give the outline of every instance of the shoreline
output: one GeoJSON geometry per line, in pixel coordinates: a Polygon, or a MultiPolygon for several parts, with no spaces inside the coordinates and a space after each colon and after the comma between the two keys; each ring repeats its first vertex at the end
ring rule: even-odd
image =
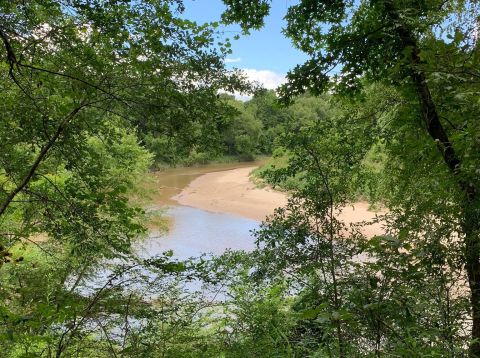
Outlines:
{"type": "MultiPolygon", "coordinates": [[[[250,179],[250,173],[258,166],[237,168],[206,173],[195,178],[178,194],[170,198],[180,205],[192,207],[215,213],[222,213],[239,216],[258,221],[264,221],[268,215],[273,214],[275,208],[285,206],[288,198],[287,193],[276,191],[270,188],[258,188],[250,179]]],[[[370,211],[368,202],[357,202],[344,207],[339,217],[347,225],[361,222],[374,220],[377,214],[383,214],[385,211],[370,211]]],[[[381,222],[362,227],[361,232],[367,236],[379,235],[384,233],[381,222]]]]}
{"type": "Polygon", "coordinates": [[[258,188],[250,180],[249,174],[258,166],[249,166],[251,167],[238,168],[220,171],[212,172],[201,175],[193,180],[178,194],[171,198],[181,205],[192,207],[216,213],[223,213],[240,216],[258,221],[262,221],[269,215],[273,214],[275,208],[283,206],[287,203],[287,195],[267,188],[258,188]]]}

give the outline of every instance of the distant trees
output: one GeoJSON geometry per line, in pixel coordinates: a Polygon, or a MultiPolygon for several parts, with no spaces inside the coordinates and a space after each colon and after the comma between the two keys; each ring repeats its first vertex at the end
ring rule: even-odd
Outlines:
{"type": "Polygon", "coordinates": [[[310,95],[306,94],[298,99],[295,104],[287,108],[279,103],[279,99],[274,90],[263,90],[257,92],[250,100],[242,102],[229,95],[220,96],[232,110],[227,120],[226,125],[220,133],[223,137],[224,154],[237,156],[241,160],[251,160],[257,155],[271,155],[275,149],[281,146],[281,139],[288,130],[306,123],[310,123],[317,113],[322,111],[326,105],[323,101],[310,95]]]}
{"type": "Polygon", "coordinates": [[[238,155],[240,159],[247,160],[252,160],[257,155],[270,155],[277,139],[275,133],[281,134],[281,129],[282,119],[278,116],[269,116],[275,112],[283,113],[276,100],[276,97],[273,91],[260,91],[252,99],[244,103],[234,99],[233,97],[223,96],[226,100],[235,110],[237,114],[233,115],[224,133],[224,142],[226,146],[226,152],[230,155],[238,155]]]}

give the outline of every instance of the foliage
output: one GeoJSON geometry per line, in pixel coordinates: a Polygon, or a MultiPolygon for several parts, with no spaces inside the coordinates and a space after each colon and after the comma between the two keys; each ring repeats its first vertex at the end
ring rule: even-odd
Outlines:
{"type": "MultiPolygon", "coordinates": [[[[133,284],[151,286],[132,250],[132,243],[145,235],[146,212],[131,200],[135,185],[150,167],[154,158],[144,147],[149,134],[167,142],[171,150],[218,146],[217,131],[224,123],[220,114],[224,107],[217,97],[218,90],[248,90],[249,86],[239,74],[225,70],[223,58],[229,50],[213,49],[220,37],[213,24],[200,25],[182,18],[183,5],[181,1],[32,1],[0,1],[0,81],[2,120],[0,127],[0,193],[1,311],[0,342],[2,355],[11,357],[70,356],[94,357],[115,355],[118,329],[129,331],[128,315],[131,309],[135,314],[134,322],[142,322],[157,311],[145,303],[144,291],[133,284]],[[95,275],[101,275],[96,287],[95,275]]],[[[156,268],[160,281],[170,274],[174,276],[184,271],[184,265],[172,263],[156,268]]],[[[126,348],[128,342],[124,341],[118,351],[126,348]]]]}
{"type": "MultiPolygon", "coordinates": [[[[305,91],[318,95],[329,92],[341,98],[343,115],[371,120],[371,131],[358,133],[332,129],[332,133],[323,133],[315,138],[326,145],[340,136],[347,146],[366,135],[371,139],[359,145],[349,158],[345,158],[343,151],[327,167],[332,188],[344,188],[325,206],[334,208],[345,202],[350,184],[367,173],[367,181],[363,189],[371,198],[382,201],[390,211],[390,217],[385,219],[388,236],[380,240],[394,240],[397,254],[380,244],[381,250],[361,249],[370,255],[384,278],[392,259],[398,269],[388,290],[394,292],[404,284],[424,288],[411,293],[414,305],[429,305],[428,292],[437,298],[435,305],[415,322],[416,337],[423,337],[425,345],[402,332],[402,343],[381,339],[377,354],[461,356],[465,341],[464,328],[471,329],[469,356],[480,357],[480,258],[478,254],[480,212],[478,162],[477,135],[478,101],[469,96],[478,93],[478,3],[466,1],[429,1],[415,2],[387,0],[383,1],[300,1],[288,7],[284,32],[298,48],[311,57],[288,74],[288,82],[280,89],[284,102],[289,103],[305,91]],[[459,307],[447,325],[442,324],[441,307],[459,307]],[[350,168],[338,172],[336,160],[350,160],[350,168]],[[454,295],[449,291],[457,284],[461,286],[454,295]],[[465,301],[471,302],[466,312],[462,308],[465,301]],[[434,327],[448,327],[442,334],[434,327]]],[[[227,1],[226,20],[255,28],[261,25],[270,5],[269,1],[253,1],[251,6],[241,7],[241,1],[227,1]]],[[[314,187],[305,193],[307,186],[299,190],[300,199],[307,201],[300,206],[310,215],[307,223],[316,218],[322,206],[308,213],[308,202],[322,199],[324,194],[314,187]]],[[[293,155],[289,168],[278,171],[273,175],[298,174],[305,170],[304,154],[293,155]]],[[[283,239],[302,222],[297,218],[287,230],[274,235],[266,227],[263,238],[278,243],[279,251],[283,239]]],[[[306,174],[304,181],[319,180],[326,176],[320,167],[306,174]]],[[[337,355],[344,356],[351,354],[345,344],[337,333],[337,355]]],[[[278,228],[294,219],[293,214],[278,217],[270,226],[278,228]]],[[[319,160],[330,153],[327,147],[320,146],[316,156],[319,160]]],[[[285,249],[295,247],[306,235],[302,233],[285,249]]],[[[397,317],[393,328],[402,327],[402,319],[397,317]]],[[[339,257],[338,263],[348,264],[352,259],[339,257]]],[[[398,314],[401,304],[391,309],[398,314]]],[[[374,237],[369,243],[379,242],[374,237]]]]}
{"type": "Polygon", "coordinates": [[[379,356],[391,354],[410,356],[429,356],[461,355],[468,338],[464,321],[468,311],[468,301],[465,296],[465,277],[458,265],[459,243],[445,240],[451,233],[447,223],[440,220],[431,224],[423,223],[423,233],[412,233],[399,223],[395,212],[381,219],[387,230],[384,235],[371,238],[365,235],[363,224],[348,225],[340,221],[340,213],[355,193],[355,184],[364,171],[364,157],[369,157],[370,142],[376,139],[351,134],[368,131],[372,124],[369,119],[362,122],[353,116],[347,120],[342,116],[329,118],[320,118],[317,123],[292,135],[288,146],[291,154],[287,167],[270,171],[271,180],[286,181],[285,177],[302,173],[301,185],[297,186],[286,208],[278,209],[256,234],[261,249],[257,253],[255,278],[269,281],[281,277],[288,277],[291,288],[297,292],[292,310],[303,317],[290,332],[295,349],[303,349],[305,355],[364,356],[379,356]]]}
{"type": "MultiPolygon", "coordinates": [[[[259,91],[245,104],[220,93],[250,90],[241,75],[224,69],[223,59],[231,45],[217,31],[218,23],[200,25],[182,18],[182,0],[120,1],[28,1],[0,2],[2,120],[0,128],[0,349],[5,357],[333,357],[462,357],[480,357],[480,297],[479,100],[478,3],[473,1],[298,1],[288,7],[284,32],[310,59],[290,72],[279,93],[286,108],[279,105],[274,91],[259,91]],[[259,154],[274,154],[276,160],[260,173],[271,183],[290,190],[288,206],[279,209],[254,233],[259,247],[252,253],[228,252],[221,256],[177,261],[171,252],[146,259],[131,248],[146,232],[147,212],[135,198],[137,184],[153,163],[201,163],[224,153],[250,160],[259,154]],[[342,210],[360,195],[389,209],[370,223],[347,224],[341,220],[342,210]],[[383,226],[383,233],[370,237],[366,230],[371,223],[383,226]]],[[[239,22],[244,32],[262,27],[271,1],[225,0],[224,23],[239,22]]]]}

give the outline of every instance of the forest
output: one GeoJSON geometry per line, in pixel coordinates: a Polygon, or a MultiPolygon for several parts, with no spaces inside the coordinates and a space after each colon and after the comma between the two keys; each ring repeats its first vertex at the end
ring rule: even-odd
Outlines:
{"type": "Polygon", "coordinates": [[[0,358],[241,357],[480,357],[480,3],[476,0],[299,0],[285,2],[283,35],[308,58],[288,72],[285,83],[273,91],[249,80],[242,71],[225,65],[236,39],[262,29],[273,5],[273,0],[222,0],[225,8],[219,22],[198,23],[183,16],[189,0],[0,0],[0,358]],[[179,259],[171,249],[148,258],[135,250],[155,226],[165,227],[161,211],[152,210],[146,180],[168,167],[184,167],[224,161],[253,161],[260,158],[264,161],[252,174],[254,183],[288,193],[288,204],[278,208],[252,233],[256,248],[179,259]],[[380,210],[373,220],[355,225],[343,222],[341,212],[360,198],[380,210]],[[383,227],[384,235],[369,235],[364,227],[374,224],[383,227]],[[231,36],[221,30],[234,23],[242,32],[231,36]],[[238,93],[251,96],[246,102],[235,98],[238,93]]]}

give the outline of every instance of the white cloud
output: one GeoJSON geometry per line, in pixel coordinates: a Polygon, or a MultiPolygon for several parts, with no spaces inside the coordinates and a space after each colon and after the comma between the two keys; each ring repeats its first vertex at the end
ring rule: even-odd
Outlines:
{"type": "Polygon", "coordinates": [[[253,96],[249,95],[246,95],[238,93],[234,93],[235,98],[240,101],[245,102],[251,100],[253,96]]]}
{"type": "Polygon", "coordinates": [[[247,69],[242,69],[242,70],[250,81],[257,82],[267,89],[275,89],[282,84],[286,82],[285,74],[278,73],[268,70],[247,69]]]}
{"type": "MultiPolygon", "coordinates": [[[[243,72],[248,80],[261,86],[267,89],[273,90],[282,84],[286,82],[285,74],[277,73],[273,71],[267,70],[259,70],[255,69],[245,68],[243,69],[238,69],[243,72]]],[[[237,100],[244,101],[250,100],[253,96],[235,92],[233,94],[237,100]]],[[[222,90],[218,93],[229,93],[222,90]]]]}
{"type": "Polygon", "coordinates": [[[241,62],[241,58],[226,58],[225,61],[225,63],[234,63],[241,62]]]}

